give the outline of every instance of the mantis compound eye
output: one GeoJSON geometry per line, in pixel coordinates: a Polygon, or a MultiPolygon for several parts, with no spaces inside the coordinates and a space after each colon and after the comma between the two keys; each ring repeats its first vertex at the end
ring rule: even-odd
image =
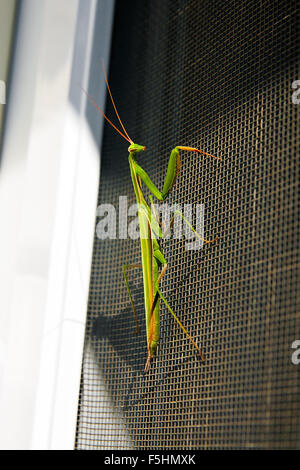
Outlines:
{"type": "Polygon", "coordinates": [[[133,143],[128,147],[128,151],[131,152],[140,152],[145,150],[146,148],[147,147],[143,146],[137,144],[133,143]]]}

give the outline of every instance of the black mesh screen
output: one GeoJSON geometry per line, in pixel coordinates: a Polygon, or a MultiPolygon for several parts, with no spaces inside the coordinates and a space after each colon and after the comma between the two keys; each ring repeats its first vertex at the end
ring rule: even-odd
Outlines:
{"type": "MultiPolygon", "coordinates": [[[[162,282],[162,291],[182,321],[201,346],[206,358],[205,364],[200,361],[193,347],[162,304],[161,311],[161,337],[159,347],[149,373],[142,374],[147,355],[144,313],[142,276],[139,270],[130,271],[129,278],[141,327],[141,335],[135,336],[135,323],[123,278],[122,265],[140,262],[140,242],[131,240],[100,240],[95,237],[79,402],[76,449],[128,449],[295,448],[300,446],[299,426],[300,419],[299,367],[291,363],[292,342],[300,338],[299,306],[297,302],[297,285],[299,281],[299,201],[297,197],[298,173],[297,160],[298,106],[292,102],[292,82],[300,77],[297,65],[297,4],[293,1],[120,0],[116,4],[115,19],[109,79],[121,118],[134,141],[148,147],[138,160],[158,187],[162,187],[170,151],[177,145],[190,145],[221,157],[221,162],[189,153],[182,153],[182,170],[169,198],[171,203],[205,203],[205,237],[220,235],[220,240],[197,251],[185,251],[185,240],[165,240],[162,244],[169,268],[162,282]]],[[[128,204],[135,202],[128,164],[127,143],[107,124],[104,136],[99,194],[99,203],[109,203],[118,207],[119,195],[129,195],[128,204]]],[[[114,117],[112,105],[107,102],[107,115],[114,117]]]]}

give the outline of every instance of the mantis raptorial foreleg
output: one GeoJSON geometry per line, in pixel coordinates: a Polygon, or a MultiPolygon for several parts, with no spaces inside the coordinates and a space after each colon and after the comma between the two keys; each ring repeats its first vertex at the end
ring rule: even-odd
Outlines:
{"type": "Polygon", "coordinates": [[[142,265],[140,264],[133,264],[129,265],[123,265],[123,270],[124,278],[127,290],[130,300],[136,323],[136,334],[139,334],[140,329],[137,316],[135,307],[133,299],[131,294],[128,280],[127,275],[127,270],[132,269],[138,268],[142,268],[142,265]]]}
{"type": "Polygon", "coordinates": [[[180,170],[180,155],[179,150],[184,150],[206,155],[217,159],[219,158],[192,147],[176,146],[171,152],[162,192],[159,191],[151,180],[148,175],[142,167],[138,165],[135,160],[133,163],[136,173],[141,179],[151,192],[158,200],[163,201],[165,200],[172,188],[175,182],[177,176],[180,170]]]}

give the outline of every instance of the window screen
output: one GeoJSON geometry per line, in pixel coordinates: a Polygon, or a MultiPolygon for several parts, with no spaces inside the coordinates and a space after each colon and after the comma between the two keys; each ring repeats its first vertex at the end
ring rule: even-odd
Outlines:
{"type": "MultiPolygon", "coordinates": [[[[161,449],[298,448],[300,443],[299,429],[300,399],[299,388],[300,366],[292,363],[292,343],[300,337],[300,323],[297,290],[299,283],[299,201],[297,197],[298,174],[297,117],[300,107],[292,101],[292,83],[299,78],[297,39],[297,5],[294,1],[150,0],[118,0],[116,6],[109,75],[110,84],[121,117],[131,138],[138,143],[147,146],[147,151],[140,155],[139,162],[158,187],[162,188],[170,152],[176,145],[194,146],[223,159],[219,161],[186,152],[182,154],[182,169],[168,200],[172,204],[204,204],[204,228],[206,238],[220,237],[217,242],[195,251],[186,251],[186,240],[164,239],[162,246],[169,266],[161,285],[163,294],[202,349],[206,359],[204,364],[165,306],[161,305],[161,336],[158,349],[148,374],[142,374],[147,354],[143,294],[142,274],[137,268],[128,274],[141,328],[140,336],[135,334],[135,322],[123,277],[122,265],[141,262],[139,240],[119,239],[100,240],[95,236],[89,295],[75,446],[79,449],[161,449]]],[[[98,204],[112,204],[118,209],[119,196],[128,196],[128,206],[135,201],[129,170],[127,143],[107,124],[104,134],[98,204]]],[[[111,103],[107,100],[106,113],[115,119],[111,103]]]]}

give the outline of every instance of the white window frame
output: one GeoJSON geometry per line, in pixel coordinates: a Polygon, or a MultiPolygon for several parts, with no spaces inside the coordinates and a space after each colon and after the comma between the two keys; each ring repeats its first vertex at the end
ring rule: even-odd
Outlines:
{"type": "Polygon", "coordinates": [[[101,107],[105,103],[105,84],[101,67],[101,57],[108,66],[113,16],[114,0],[27,0],[21,4],[12,74],[11,90],[9,99],[0,173],[0,218],[5,221],[0,236],[0,258],[5,261],[0,265],[0,284],[4,288],[0,299],[0,449],[74,449],[74,444],[91,263],[100,168],[100,144],[102,137],[103,120],[100,115],[94,122],[92,130],[86,112],[87,100],[77,83],[91,91],[101,107]],[[95,68],[95,37],[97,41],[98,63],[95,68]]]}

